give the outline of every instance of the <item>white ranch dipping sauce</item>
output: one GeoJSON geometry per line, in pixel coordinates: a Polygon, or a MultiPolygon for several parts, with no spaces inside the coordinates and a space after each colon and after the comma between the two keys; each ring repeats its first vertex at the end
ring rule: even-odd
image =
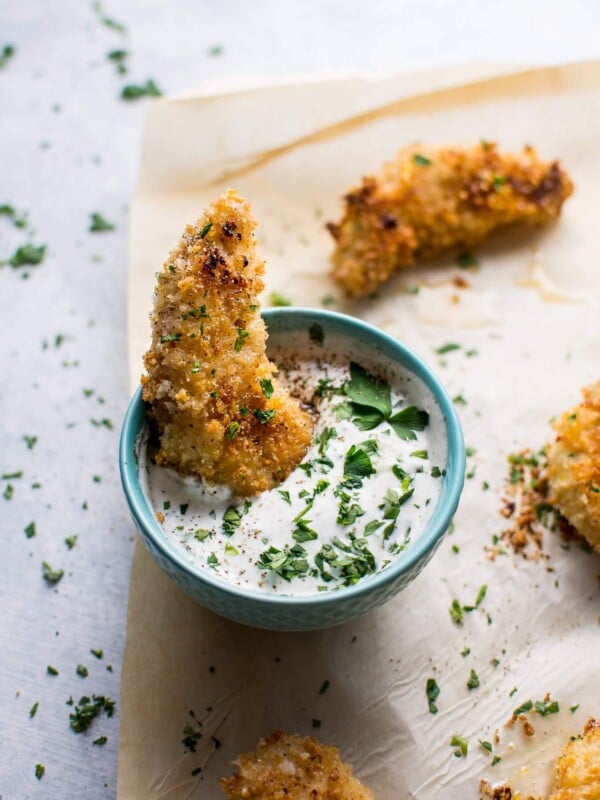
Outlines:
{"type": "Polygon", "coordinates": [[[328,337],[327,348],[299,333],[293,333],[293,356],[283,336],[270,335],[269,357],[280,366],[279,380],[288,385],[294,395],[311,405],[316,420],[313,443],[304,460],[279,487],[248,499],[234,498],[225,486],[210,487],[152,463],[147,456],[146,437],[139,444],[139,463],[142,485],[167,539],[198,568],[211,570],[222,580],[241,587],[271,593],[307,596],[355,583],[379,571],[398,558],[420,536],[436,507],[446,460],[446,442],[442,414],[431,392],[416,378],[371,349],[345,339],[328,337]],[[362,365],[354,369],[354,387],[366,375],[391,385],[391,417],[370,430],[361,430],[355,423],[374,409],[355,405],[340,391],[350,380],[350,362],[362,365]],[[409,405],[427,413],[418,415],[417,430],[402,426],[401,434],[415,438],[400,438],[391,423],[396,413],[409,405]]]}

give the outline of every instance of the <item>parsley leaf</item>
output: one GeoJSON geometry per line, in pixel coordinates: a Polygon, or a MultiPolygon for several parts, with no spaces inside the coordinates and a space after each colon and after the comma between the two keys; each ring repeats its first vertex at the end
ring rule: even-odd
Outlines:
{"type": "Polygon", "coordinates": [[[414,406],[409,406],[394,414],[388,419],[389,423],[397,435],[404,440],[412,440],[417,439],[413,431],[423,431],[429,422],[429,414],[425,411],[414,406]]]}
{"type": "Polygon", "coordinates": [[[116,228],[112,223],[108,222],[99,212],[94,212],[90,214],[90,221],[89,232],[103,232],[112,231],[116,228]]]}
{"type": "Polygon", "coordinates": [[[26,244],[18,248],[11,257],[8,262],[13,268],[29,265],[38,265],[43,261],[46,250],[46,245],[36,246],[32,244],[26,244]]]}
{"type": "Polygon", "coordinates": [[[426,684],[426,694],[430,713],[434,714],[438,713],[438,708],[435,702],[440,694],[440,689],[436,681],[432,678],[428,678],[426,684]]]}
{"type": "Polygon", "coordinates": [[[370,374],[357,363],[350,362],[350,380],[346,386],[346,394],[354,404],[377,410],[380,414],[382,419],[390,416],[392,410],[391,395],[391,390],[389,385],[370,374]]]}
{"type": "Polygon", "coordinates": [[[260,380],[260,386],[263,394],[267,399],[271,398],[274,392],[272,381],[266,378],[260,380]]]}
{"type": "Polygon", "coordinates": [[[129,101],[132,100],[136,100],[145,97],[158,97],[162,95],[162,93],[156,84],[152,79],[148,79],[144,84],[129,84],[123,87],[121,91],[121,98],[129,101]]]}
{"type": "Polygon", "coordinates": [[[459,748],[455,751],[454,756],[459,757],[466,758],[468,751],[468,740],[464,737],[460,735],[456,734],[452,738],[450,742],[450,746],[459,748]]]}

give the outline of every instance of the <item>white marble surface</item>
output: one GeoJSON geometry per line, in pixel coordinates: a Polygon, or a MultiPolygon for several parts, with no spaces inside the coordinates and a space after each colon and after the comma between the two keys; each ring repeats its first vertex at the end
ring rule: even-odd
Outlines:
{"type": "Polygon", "coordinates": [[[600,7],[595,0],[530,2],[466,0],[388,0],[366,4],[357,0],[228,2],[136,0],[110,3],[105,13],[126,25],[125,34],[103,25],[89,3],[78,0],[5,0],[0,6],[0,45],[13,44],[16,54],[0,72],[2,181],[0,200],[28,213],[29,228],[19,229],[0,217],[0,259],[7,259],[22,243],[48,244],[45,260],[36,268],[0,268],[0,318],[3,329],[0,388],[0,474],[23,471],[23,477],[1,480],[0,493],[11,483],[13,498],[0,497],[0,800],[106,798],[115,796],[118,717],[97,719],[87,735],[70,731],[67,698],[96,693],[118,697],[133,535],[121,495],[116,465],[117,430],[128,399],[125,328],[127,206],[134,190],[146,101],[126,102],[118,98],[121,85],[152,77],[165,92],[174,92],[237,76],[279,78],[287,75],[399,70],[472,61],[542,63],[599,57],[600,7]],[[105,55],[116,48],[128,50],[129,75],[121,78],[105,55]],[[97,210],[116,225],[114,232],[88,233],[89,214],[97,210]],[[54,589],[42,580],[42,561],[66,572],[54,589]],[[90,670],[87,679],[75,674],[80,662],[90,670]],[[35,520],[36,535],[28,539],[23,530],[35,520]],[[93,746],[92,741],[103,734],[109,738],[106,746],[93,746]],[[63,539],[76,533],[76,546],[69,550],[63,539]],[[45,764],[44,778],[36,780],[35,764],[45,764]],[[57,677],[45,673],[49,664],[60,670],[57,677]],[[38,436],[31,450],[23,436],[38,436]],[[102,648],[101,661],[89,651],[102,648]]]}

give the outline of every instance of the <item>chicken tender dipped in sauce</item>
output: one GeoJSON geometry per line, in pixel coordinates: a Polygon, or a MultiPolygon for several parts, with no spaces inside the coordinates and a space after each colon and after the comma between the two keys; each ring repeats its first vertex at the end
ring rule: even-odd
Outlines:
{"type": "Polygon", "coordinates": [[[327,226],[336,243],[333,259],[332,277],[351,297],[370,294],[399,270],[433,258],[447,251],[469,250],[482,243],[493,230],[518,222],[544,223],[558,218],[563,202],[573,193],[573,184],[557,161],[543,162],[532,147],[525,147],[521,154],[501,153],[494,143],[483,142],[471,148],[434,148],[415,146],[401,150],[394,162],[385,164],[380,174],[363,178],[362,184],[345,195],[345,207],[342,219],[327,226]]]}
{"type": "Polygon", "coordinates": [[[374,800],[374,795],[353,776],[351,767],[340,760],[338,748],[323,745],[313,738],[287,734],[277,731],[259,743],[254,752],[240,755],[236,761],[237,771],[231,778],[220,778],[220,783],[230,800],[374,800]]]}
{"type": "Polygon", "coordinates": [[[312,438],[312,419],[276,380],[277,367],[266,356],[267,331],[260,315],[258,296],[263,288],[264,263],[256,255],[254,236],[255,223],[248,204],[231,191],[212,204],[195,224],[189,225],[158,276],[152,320],[152,344],[144,359],[147,375],[142,376],[143,398],[149,405],[149,417],[158,435],[159,446],[155,456],[156,463],[172,468],[182,475],[198,476],[209,484],[227,484],[236,495],[249,496],[270,488],[283,481],[304,457],[312,438]]]}
{"type": "Polygon", "coordinates": [[[548,479],[550,491],[549,499],[594,549],[600,552],[600,381],[583,390],[583,402],[560,417],[554,424],[558,436],[548,449],[548,479]]]}

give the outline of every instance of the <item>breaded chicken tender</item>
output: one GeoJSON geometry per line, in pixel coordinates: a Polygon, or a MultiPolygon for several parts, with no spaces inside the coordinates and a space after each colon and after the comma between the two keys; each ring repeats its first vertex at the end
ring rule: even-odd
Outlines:
{"type": "Polygon", "coordinates": [[[259,743],[254,752],[240,755],[236,761],[237,771],[231,778],[220,778],[220,783],[230,800],[374,800],[374,795],[353,776],[351,767],[340,760],[338,748],[323,745],[312,738],[277,731],[259,743]]]}
{"type": "Polygon", "coordinates": [[[158,276],[152,322],[152,344],[144,359],[147,375],[142,376],[143,398],[149,405],[149,417],[158,434],[159,446],[155,456],[156,463],[175,469],[179,474],[198,476],[209,484],[226,484],[236,495],[247,496],[269,489],[284,480],[305,455],[312,438],[312,419],[276,380],[276,366],[266,357],[266,329],[260,315],[258,296],[263,288],[264,263],[256,256],[254,236],[255,223],[248,204],[230,190],[211,205],[197,223],[189,225],[158,276]]]}
{"type": "Polygon", "coordinates": [[[586,725],[582,737],[568,742],[557,762],[555,772],[554,790],[547,800],[600,800],[600,724],[591,718],[586,725]]]}
{"type": "Polygon", "coordinates": [[[573,183],[557,162],[541,162],[533,148],[527,147],[518,155],[500,153],[495,144],[484,142],[471,148],[439,149],[415,146],[401,150],[395,161],[385,165],[379,175],[363,178],[361,185],[346,194],[344,214],[340,222],[326,225],[336,241],[331,276],[350,296],[361,296],[371,293],[397,271],[431,259],[447,251],[472,249],[484,241],[492,231],[516,222],[543,223],[558,218],[563,202],[573,193],[573,183]]]}
{"type": "Polygon", "coordinates": [[[555,442],[549,447],[547,472],[550,492],[549,501],[556,506],[578,532],[585,537],[592,547],[600,553],[600,381],[583,390],[583,402],[572,410],[563,414],[554,424],[557,434],[555,442]]]}

